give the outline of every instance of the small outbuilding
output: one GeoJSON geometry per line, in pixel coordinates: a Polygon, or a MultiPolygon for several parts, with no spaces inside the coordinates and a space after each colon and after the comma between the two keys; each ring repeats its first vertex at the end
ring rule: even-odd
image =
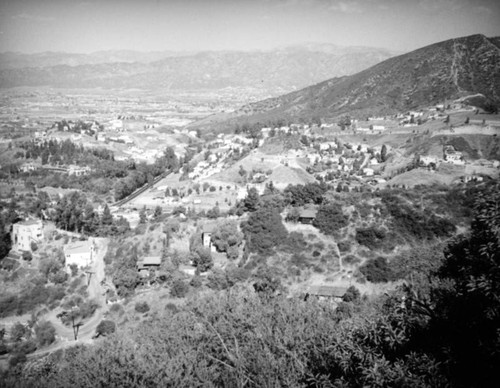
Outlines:
{"type": "Polygon", "coordinates": [[[64,247],[65,264],[68,266],[75,264],[77,267],[82,268],[86,267],[92,264],[95,251],[95,245],[90,241],[77,241],[69,244],[64,247]]]}
{"type": "Polygon", "coordinates": [[[347,290],[347,287],[334,286],[322,285],[315,285],[310,287],[306,293],[305,300],[312,296],[317,298],[320,300],[324,300],[341,301],[347,290]]]}
{"type": "Polygon", "coordinates": [[[161,264],[161,256],[148,256],[141,258],[137,263],[137,267],[140,275],[145,276],[149,275],[150,271],[159,269],[159,268],[161,264]]]}
{"type": "Polygon", "coordinates": [[[313,208],[307,208],[301,211],[299,218],[299,222],[303,224],[312,224],[315,219],[317,214],[317,210],[313,208]]]}

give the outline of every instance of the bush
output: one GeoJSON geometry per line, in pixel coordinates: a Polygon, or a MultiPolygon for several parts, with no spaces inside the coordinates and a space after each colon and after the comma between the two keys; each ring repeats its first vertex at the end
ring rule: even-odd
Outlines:
{"type": "Polygon", "coordinates": [[[48,321],[40,321],[35,327],[35,332],[37,340],[40,346],[44,346],[49,345],[55,341],[55,335],[56,331],[52,323],[48,321]]]}
{"type": "Polygon", "coordinates": [[[344,216],[341,205],[337,203],[329,203],[321,205],[317,213],[316,217],[313,222],[313,226],[317,228],[323,233],[328,235],[332,235],[337,232],[342,228],[348,225],[348,218],[345,214],[344,216]]]}
{"type": "Polygon", "coordinates": [[[339,251],[343,253],[350,251],[351,247],[351,242],[346,240],[339,242],[338,245],[339,251]]]}
{"type": "Polygon", "coordinates": [[[393,279],[393,275],[392,271],[387,262],[386,258],[380,256],[375,259],[370,259],[362,266],[359,269],[368,281],[375,283],[387,282],[393,279]]]}
{"type": "Polygon", "coordinates": [[[29,251],[23,251],[22,255],[22,259],[26,261],[32,261],[33,257],[31,252],[29,251]]]}
{"type": "Polygon", "coordinates": [[[183,281],[179,279],[178,279],[173,282],[173,283],[170,289],[170,293],[172,297],[177,298],[184,298],[187,294],[189,290],[189,285],[187,284],[183,281]]]}
{"type": "Polygon", "coordinates": [[[386,237],[386,234],[384,230],[373,227],[365,228],[356,229],[356,240],[359,244],[371,249],[376,249],[381,247],[383,241],[386,237]]]}
{"type": "Polygon", "coordinates": [[[354,286],[350,286],[346,291],[346,292],[342,298],[343,302],[355,302],[359,300],[361,295],[359,290],[354,286]]]}
{"type": "Polygon", "coordinates": [[[149,311],[150,309],[150,308],[147,302],[137,302],[135,305],[135,311],[139,312],[140,313],[145,313],[149,311]]]}
{"type": "Polygon", "coordinates": [[[106,336],[106,335],[114,333],[116,330],[116,325],[114,321],[110,320],[102,320],[96,328],[96,336],[106,336]]]}

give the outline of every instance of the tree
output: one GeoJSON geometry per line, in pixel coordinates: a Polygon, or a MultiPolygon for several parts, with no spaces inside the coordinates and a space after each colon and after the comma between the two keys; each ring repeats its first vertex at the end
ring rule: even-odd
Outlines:
{"type": "Polygon", "coordinates": [[[236,259],[239,254],[238,246],[242,244],[243,238],[243,234],[239,230],[236,221],[228,220],[219,225],[215,231],[211,236],[211,240],[219,252],[226,252],[228,259],[236,259]]]}
{"type": "Polygon", "coordinates": [[[178,279],[173,282],[173,283],[170,289],[170,293],[172,297],[179,298],[184,298],[187,294],[189,290],[189,285],[187,284],[183,281],[179,279],[178,279]]]}
{"type": "Polygon", "coordinates": [[[205,272],[209,270],[213,265],[213,261],[210,250],[199,246],[196,250],[191,253],[191,260],[193,261],[193,265],[196,267],[199,272],[205,272]]]}
{"type": "Polygon", "coordinates": [[[437,273],[441,281],[433,292],[435,305],[431,307],[433,312],[428,333],[435,349],[443,349],[437,354],[446,363],[455,382],[460,386],[478,387],[487,386],[494,381],[499,381],[500,375],[497,367],[500,363],[500,340],[498,333],[500,322],[500,186],[497,182],[477,194],[474,206],[474,218],[472,222],[470,235],[457,237],[445,251],[445,261],[437,273]]]}
{"type": "Polygon", "coordinates": [[[384,144],[381,149],[381,155],[380,153],[381,162],[385,162],[387,159],[387,148],[385,144],[384,144]]]}
{"type": "Polygon", "coordinates": [[[160,206],[156,206],[154,210],[153,218],[156,220],[159,219],[159,218],[162,214],[162,208],[160,206]]]}
{"type": "Polygon", "coordinates": [[[312,225],[316,227],[325,234],[331,235],[337,232],[348,224],[348,218],[345,214],[344,216],[341,205],[336,203],[327,203],[320,206],[312,225]]]}
{"type": "Polygon", "coordinates": [[[359,290],[354,286],[350,286],[346,291],[342,298],[343,302],[357,302],[360,298],[361,295],[359,290]]]}
{"type": "Polygon", "coordinates": [[[145,224],[147,219],[146,212],[146,208],[145,206],[140,210],[139,215],[139,223],[141,224],[145,224]]]}
{"type": "Polygon", "coordinates": [[[253,212],[257,210],[260,198],[257,189],[253,187],[252,187],[247,190],[247,194],[243,201],[243,210],[246,212],[253,212]]]}
{"type": "Polygon", "coordinates": [[[247,245],[250,251],[265,254],[271,254],[275,248],[279,247],[286,240],[288,233],[283,224],[281,216],[277,208],[269,207],[262,207],[251,213],[247,221],[241,224],[241,228],[244,234],[247,245]]]}
{"type": "Polygon", "coordinates": [[[114,321],[105,319],[100,322],[96,328],[96,332],[95,336],[97,337],[102,336],[106,336],[110,334],[113,334],[116,330],[116,325],[114,321]]]}
{"type": "Polygon", "coordinates": [[[40,321],[35,327],[35,333],[38,343],[42,346],[50,345],[55,341],[55,337],[56,331],[52,323],[48,321],[40,321]]]}
{"type": "Polygon", "coordinates": [[[341,117],[340,118],[337,124],[338,124],[342,131],[343,130],[344,130],[351,125],[351,120],[350,116],[346,115],[341,117]]]}
{"type": "Polygon", "coordinates": [[[165,166],[166,170],[176,171],[179,167],[179,161],[175,152],[173,148],[174,147],[167,147],[164,152],[165,166]]]}
{"type": "Polygon", "coordinates": [[[109,226],[113,224],[113,217],[107,204],[104,207],[102,216],[101,217],[101,224],[105,226],[109,226]]]}
{"type": "Polygon", "coordinates": [[[386,258],[382,257],[378,257],[375,259],[369,259],[364,265],[359,268],[360,272],[365,276],[368,281],[375,283],[387,282],[393,279],[393,275],[392,271],[387,262],[386,258]]]}
{"type": "Polygon", "coordinates": [[[17,322],[12,326],[10,334],[11,339],[15,342],[19,342],[20,341],[28,335],[28,330],[25,325],[19,322],[17,322]]]}

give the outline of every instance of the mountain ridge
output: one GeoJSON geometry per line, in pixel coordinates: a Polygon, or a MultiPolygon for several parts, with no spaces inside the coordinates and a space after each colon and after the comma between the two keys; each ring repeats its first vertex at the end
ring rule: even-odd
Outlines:
{"type": "Polygon", "coordinates": [[[162,89],[167,90],[220,89],[230,87],[245,87],[258,88],[272,91],[274,95],[281,94],[336,76],[348,74],[361,70],[390,57],[393,53],[385,49],[357,48],[340,48],[333,53],[292,48],[275,51],[258,51],[252,52],[234,51],[216,52],[212,51],[183,56],[173,56],[149,62],[129,62],[95,63],[73,66],[63,63],[52,66],[38,67],[6,68],[0,69],[0,88],[21,86],[86,87],[162,89]]]}
{"type": "Polygon", "coordinates": [[[298,118],[309,119],[316,116],[327,118],[335,117],[347,113],[362,117],[374,114],[392,114],[431,105],[477,93],[484,95],[485,99],[496,104],[500,104],[500,38],[488,38],[480,34],[469,36],[451,39],[420,48],[409,53],[390,58],[371,67],[353,75],[333,78],[281,96],[246,105],[231,114],[210,117],[195,124],[195,126],[209,125],[226,121],[264,122],[278,118],[298,118]]]}

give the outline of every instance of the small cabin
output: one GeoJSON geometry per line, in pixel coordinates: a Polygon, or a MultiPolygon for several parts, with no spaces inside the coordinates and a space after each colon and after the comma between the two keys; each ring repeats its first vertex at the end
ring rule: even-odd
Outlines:
{"type": "Polygon", "coordinates": [[[300,214],[299,218],[299,222],[303,224],[312,224],[315,219],[317,214],[317,210],[313,208],[307,208],[309,209],[304,209],[300,214]]]}
{"type": "Polygon", "coordinates": [[[318,285],[314,286],[310,286],[306,293],[305,300],[306,300],[310,297],[314,297],[320,300],[329,300],[333,301],[338,302],[342,301],[342,298],[345,294],[347,290],[347,287],[332,286],[324,285],[318,285]]]}

